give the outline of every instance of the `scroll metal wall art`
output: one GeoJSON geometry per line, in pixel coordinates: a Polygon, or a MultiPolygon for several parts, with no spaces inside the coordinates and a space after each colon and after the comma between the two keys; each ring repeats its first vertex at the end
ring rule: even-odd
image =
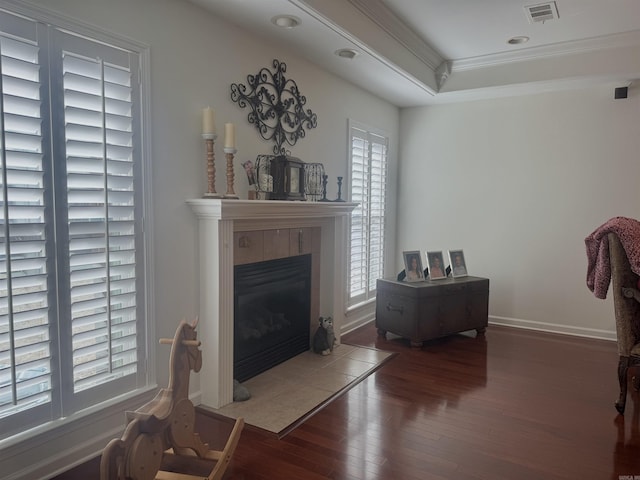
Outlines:
{"type": "Polygon", "coordinates": [[[295,145],[298,139],[305,137],[305,129],[315,128],[317,124],[317,115],[309,109],[305,109],[306,97],[301,95],[296,82],[285,77],[287,65],[274,58],[272,71],[265,67],[255,75],[247,75],[247,84],[231,84],[231,99],[242,108],[249,106],[251,111],[248,115],[249,124],[254,124],[262,138],[274,141],[273,154],[278,155],[286,155],[285,142],[291,146],[295,145]]]}

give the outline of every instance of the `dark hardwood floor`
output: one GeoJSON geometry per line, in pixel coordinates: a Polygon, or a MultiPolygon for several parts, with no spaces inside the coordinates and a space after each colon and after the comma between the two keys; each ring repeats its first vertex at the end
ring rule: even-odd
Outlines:
{"type": "MultiPolygon", "coordinates": [[[[493,326],[489,326],[485,336],[458,335],[426,343],[421,350],[413,349],[402,338],[379,339],[372,324],[341,337],[343,342],[397,352],[396,356],[348,392],[344,393],[282,438],[246,427],[227,475],[228,480],[339,480],[387,479],[412,480],[438,479],[457,480],[590,480],[640,478],[640,399],[637,392],[630,392],[625,416],[619,416],[613,407],[618,392],[616,343],[493,326]]],[[[203,439],[218,449],[221,436],[230,430],[231,424],[199,412],[197,425],[203,439]]],[[[58,476],[57,480],[99,479],[99,458],[58,476]]]]}

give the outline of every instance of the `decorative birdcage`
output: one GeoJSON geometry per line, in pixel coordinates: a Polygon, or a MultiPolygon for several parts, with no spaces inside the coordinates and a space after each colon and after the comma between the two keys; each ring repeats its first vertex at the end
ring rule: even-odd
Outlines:
{"type": "Polygon", "coordinates": [[[266,200],[270,199],[270,195],[273,191],[273,178],[271,174],[271,160],[276,157],[273,155],[258,155],[256,159],[255,172],[256,170],[257,192],[257,199],[266,200]]]}
{"type": "Polygon", "coordinates": [[[325,173],[324,167],[322,163],[308,163],[304,165],[305,185],[305,194],[307,199],[311,201],[317,201],[322,197],[323,191],[323,177],[325,173]]]}

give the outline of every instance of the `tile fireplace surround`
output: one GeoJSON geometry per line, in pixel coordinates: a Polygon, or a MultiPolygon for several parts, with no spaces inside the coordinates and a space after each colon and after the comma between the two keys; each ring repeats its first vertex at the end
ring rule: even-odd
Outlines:
{"type": "Polygon", "coordinates": [[[203,364],[200,374],[203,405],[217,409],[233,401],[233,334],[234,302],[233,281],[234,269],[233,232],[244,231],[312,227],[321,227],[320,265],[320,310],[323,315],[332,315],[338,343],[344,318],[346,274],[349,214],[357,204],[342,202],[310,202],[208,199],[195,199],[186,201],[199,220],[199,255],[200,275],[199,338],[203,343],[203,364]]]}

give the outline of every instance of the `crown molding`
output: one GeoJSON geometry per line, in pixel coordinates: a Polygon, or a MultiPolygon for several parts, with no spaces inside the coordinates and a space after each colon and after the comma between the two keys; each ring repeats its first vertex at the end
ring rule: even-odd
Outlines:
{"type": "Polygon", "coordinates": [[[380,0],[346,0],[381,28],[432,70],[435,70],[446,60],[421,38],[399,18],[380,0]]]}
{"type": "Polygon", "coordinates": [[[634,47],[640,47],[640,30],[623,33],[549,45],[545,46],[527,48],[512,52],[506,52],[464,59],[455,60],[451,61],[451,73],[483,68],[492,67],[519,62],[598,51],[617,48],[634,47]]]}
{"type": "MultiPolygon", "coordinates": [[[[424,82],[417,78],[405,69],[400,67],[376,51],[372,47],[344,28],[338,25],[330,18],[325,15],[309,4],[309,0],[288,0],[290,3],[346,40],[356,46],[361,50],[379,62],[384,66],[411,83],[429,95],[434,96],[437,92],[424,82]]],[[[434,67],[428,66],[430,70],[434,71],[439,64],[434,67]]]]}
{"type": "Polygon", "coordinates": [[[435,72],[436,79],[439,91],[442,89],[449,76],[451,73],[451,62],[447,61],[443,61],[438,67],[435,72]]]}

